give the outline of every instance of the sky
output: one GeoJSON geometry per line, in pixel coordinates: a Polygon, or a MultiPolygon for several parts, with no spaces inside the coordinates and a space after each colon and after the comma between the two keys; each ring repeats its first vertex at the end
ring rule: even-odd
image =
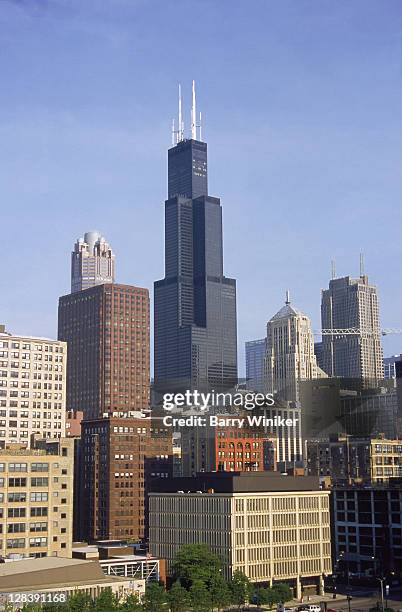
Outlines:
{"type": "MultiPolygon", "coordinates": [[[[164,201],[166,197],[167,150],[171,142],[171,119],[176,115],[178,82],[182,86],[188,130],[192,78],[197,82],[197,106],[203,115],[203,138],[208,142],[210,194],[221,198],[223,209],[225,275],[237,278],[239,366],[244,374],[244,341],[265,336],[266,323],[282,306],[289,288],[293,304],[311,317],[313,329],[320,330],[320,291],[327,287],[334,259],[337,276],[359,276],[359,253],[364,252],[366,274],[378,286],[382,327],[402,327],[402,182],[402,3],[398,0],[173,0],[0,0],[0,319],[13,333],[57,337],[57,298],[70,290],[70,253],[76,239],[92,228],[101,231],[115,250],[117,282],[153,288],[154,280],[164,277],[164,201]]],[[[384,338],[385,355],[402,353],[402,334],[384,338]]]]}

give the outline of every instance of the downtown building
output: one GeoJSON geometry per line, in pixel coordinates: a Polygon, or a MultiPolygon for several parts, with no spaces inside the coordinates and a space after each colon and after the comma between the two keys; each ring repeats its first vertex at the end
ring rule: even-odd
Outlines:
{"type": "Polygon", "coordinates": [[[250,341],[245,342],[246,368],[246,388],[252,391],[259,392],[264,392],[264,367],[266,352],[266,338],[250,341]]]}
{"type": "Polygon", "coordinates": [[[74,448],[72,440],[62,438],[56,440],[48,439],[36,440],[33,448],[29,449],[20,444],[10,444],[0,450],[0,556],[9,559],[19,559],[25,557],[71,557],[73,510],[73,490],[74,448]]]}
{"type": "Polygon", "coordinates": [[[85,233],[83,238],[78,239],[75,244],[71,256],[71,294],[98,285],[109,283],[113,283],[115,279],[115,256],[110,246],[99,232],[93,231],[85,233]]]}
{"type": "Polygon", "coordinates": [[[332,573],[330,531],[329,491],[319,490],[318,478],[283,476],[276,472],[269,473],[259,472],[235,473],[199,473],[196,478],[182,478],[155,482],[150,496],[150,552],[167,560],[167,574],[171,573],[173,559],[183,544],[204,543],[222,559],[224,577],[228,579],[238,570],[245,574],[254,583],[265,583],[286,582],[292,586],[296,597],[300,598],[302,593],[323,593],[323,577],[332,573]]]}
{"type": "Polygon", "coordinates": [[[157,478],[173,478],[172,442],[171,433],[158,426],[157,420],[141,417],[141,413],[125,414],[115,413],[104,418],[82,421],[81,456],[80,523],[79,539],[92,542],[98,540],[129,540],[137,542],[144,539],[147,531],[147,495],[151,480],[157,478]]]}
{"type": "Polygon", "coordinates": [[[222,208],[219,198],[209,196],[208,189],[207,145],[198,135],[195,120],[195,95],[193,90],[193,119],[191,139],[185,138],[180,117],[176,143],[168,152],[168,198],[165,203],[165,278],[154,283],[155,306],[154,311],[154,322],[155,390],[160,393],[191,389],[219,391],[233,387],[237,381],[236,281],[223,275],[222,208]]]}
{"type": "Polygon", "coordinates": [[[379,306],[376,286],[369,284],[367,275],[362,275],[357,279],[353,279],[348,276],[330,280],[328,289],[322,291],[321,312],[322,330],[357,330],[356,333],[323,334],[322,341],[322,361],[325,372],[332,377],[339,377],[347,379],[363,379],[372,385],[383,378],[384,373],[379,320],[379,306]]]}
{"type": "Polygon", "coordinates": [[[265,362],[265,391],[274,395],[275,405],[264,410],[268,419],[277,416],[282,418],[296,420],[296,426],[291,428],[279,428],[277,432],[277,461],[285,471],[289,467],[300,465],[303,453],[302,442],[302,426],[303,412],[300,401],[300,386],[303,382],[318,379],[326,376],[317,364],[314,348],[314,339],[309,318],[290,304],[288,291],[285,304],[270,320],[267,325],[266,351],[265,362]]]}
{"type": "Polygon", "coordinates": [[[83,412],[86,420],[99,418],[105,413],[120,412],[125,413],[149,408],[150,360],[150,348],[149,293],[147,289],[121,284],[110,283],[96,286],[61,297],[59,301],[58,324],[58,338],[67,343],[68,351],[66,403],[68,410],[78,410],[83,412]]]}
{"type": "Polygon", "coordinates": [[[11,443],[19,443],[30,447],[32,434],[37,434],[46,438],[59,438],[65,436],[66,382],[66,372],[67,350],[66,344],[60,341],[28,336],[15,335],[6,332],[3,325],[0,329],[0,449],[11,443]]]}

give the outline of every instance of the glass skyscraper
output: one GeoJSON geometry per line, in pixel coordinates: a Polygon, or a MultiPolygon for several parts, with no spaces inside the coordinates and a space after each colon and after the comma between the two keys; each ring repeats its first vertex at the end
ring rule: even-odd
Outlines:
{"type": "Polygon", "coordinates": [[[182,139],[168,151],[168,199],[165,203],[165,278],[154,283],[154,375],[156,392],[174,392],[187,389],[212,390],[218,391],[232,387],[237,381],[236,281],[223,275],[222,210],[219,198],[208,196],[207,165],[207,144],[196,139],[182,139]]]}

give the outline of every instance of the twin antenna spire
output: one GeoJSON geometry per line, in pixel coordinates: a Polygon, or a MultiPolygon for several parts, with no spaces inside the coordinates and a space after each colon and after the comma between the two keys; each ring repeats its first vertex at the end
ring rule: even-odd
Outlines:
{"type": "MultiPolygon", "coordinates": [[[[182,101],[181,86],[179,83],[178,90],[178,125],[176,130],[175,125],[175,121],[173,118],[172,127],[172,146],[185,140],[184,129],[184,123],[182,107],[182,101]]],[[[193,79],[192,84],[192,95],[191,118],[191,139],[202,141],[201,112],[199,114],[199,122],[197,123],[196,103],[195,82],[193,79]],[[199,130],[197,139],[197,129],[199,130]]]]}

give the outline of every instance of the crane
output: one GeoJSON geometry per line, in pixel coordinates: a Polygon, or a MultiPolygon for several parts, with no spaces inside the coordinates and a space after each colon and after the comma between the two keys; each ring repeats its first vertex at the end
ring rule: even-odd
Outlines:
{"type": "Polygon", "coordinates": [[[369,329],[352,328],[338,329],[334,328],[332,329],[323,329],[319,331],[313,331],[314,335],[344,336],[355,335],[379,335],[386,336],[392,334],[402,334],[402,328],[385,328],[377,330],[369,329]]]}

